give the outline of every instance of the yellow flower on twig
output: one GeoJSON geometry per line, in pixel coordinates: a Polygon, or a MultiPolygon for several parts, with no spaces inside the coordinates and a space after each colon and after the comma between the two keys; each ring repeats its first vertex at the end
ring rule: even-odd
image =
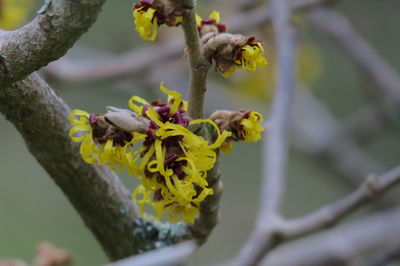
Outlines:
{"type": "Polygon", "coordinates": [[[136,30],[144,40],[153,41],[155,40],[158,30],[158,25],[157,18],[155,15],[156,9],[149,7],[143,6],[134,10],[133,15],[135,19],[135,28],[136,30]]]}
{"type": "Polygon", "coordinates": [[[108,166],[116,172],[126,168],[129,174],[141,179],[141,185],[136,188],[132,195],[143,217],[147,219],[159,219],[164,215],[172,222],[183,220],[192,224],[198,213],[200,204],[208,195],[213,194],[213,190],[208,187],[207,176],[207,171],[213,168],[217,158],[216,150],[220,148],[231,133],[227,131],[221,133],[217,125],[211,119],[204,119],[192,120],[185,115],[188,107],[187,102],[182,100],[180,93],[168,89],[161,83],[160,90],[169,96],[166,103],[155,101],[151,103],[137,96],[133,96],[129,101],[129,105],[134,112],[113,107],[108,107],[109,114],[101,115],[95,115],[79,110],[72,110],[69,120],[73,126],[68,134],[74,142],[81,142],[80,150],[82,158],[88,163],[96,163],[108,166]],[[195,128],[207,124],[214,128],[215,135],[212,142],[192,132],[191,128],[195,128]],[[146,214],[145,209],[153,208],[153,215],[146,214]]]}
{"type": "Polygon", "coordinates": [[[180,25],[182,22],[182,17],[181,13],[184,11],[179,10],[175,7],[176,3],[174,1],[162,0],[141,0],[138,4],[134,5],[134,9],[133,16],[135,20],[135,29],[144,40],[150,41],[154,41],[156,37],[158,31],[158,27],[165,24],[171,27],[180,25]]]}

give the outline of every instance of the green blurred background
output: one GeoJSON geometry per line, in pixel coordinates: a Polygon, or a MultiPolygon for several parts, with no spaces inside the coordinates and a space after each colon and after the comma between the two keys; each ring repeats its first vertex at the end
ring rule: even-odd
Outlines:
{"type": "MultiPolygon", "coordinates": [[[[36,243],[43,241],[48,241],[71,252],[75,259],[75,265],[87,266],[104,264],[107,260],[99,245],[61,192],[27,150],[22,139],[11,123],[0,115],[0,212],[0,258],[18,257],[29,262],[34,255],[36,243]]],[[[261,170],[261,154],[260,143],[250,144],[238,143],[231,154],[222,156],[221,161],[225,190],[222,200],[221,221],[207,242],[192,258],[191,265],[205,265],[210,262],[222,261],[234,255],[245,240],[252,228],[258,206],[261,170]]],[[[312,45],[314,56],[302,55],[309,68],[298,72],[315,73],[304,81],[313,93],[330,108],[338,118],[344,119],[377,94],[373,87],[352,62],[335,43],[306,23],[298,13],[296,18],[302,31],[301,41],[312,45]]],[[[285,206],[285,213],[288,217],[304,214],[322,205],[333,201],[352,189],[328,164],[296,150],[291,150],[285,206]]],[[[107,104],[127,108],[127,100],[134,94],[148,98],[154,97],[160,80],[166,80],[168,87],[183,90],[186,85],[187,74],[179,68],[172,71],[158,71],[157,80],[142,80],[135,78],[129,81],[76,84],[51,82],[54,88],[72,108],[82,109],[96,113],[103,113],[107,104]]],[[[393,67],[400,70],[400,2],[393,0],[382,1],[370,0],[354,0],[350,1],[339,1],[333,7],[349,16],[360,31],[393,67]]],[[[141,41],[135,32],[131,15],[132,2],[124,0],[106,2],[96,23],[77,45],[116,54],[153,44],[141,41]]],[[[253,105],[264,109],[256,110],[266,114],[271,93],[263,90],[268,82],[263,77],[270,76],[271,65],[249,75],[241,73],[227,81],[212,73],[212,79],[218,84],[232,89],[232,99],[237,101],[235,105],[249,107],[253,105]]],[[[397,165],[400,157],[399,126],[395,114],[390,124],[371,140],[362,144],[363,149],[373,158],[388,168],[397,165]]],[[[235,5],[220,1],[200,1],[201,14],[206,17],[212,10],[208,7],[213,6],[221,12],[222,18],[235,15],[235,5]]],[[[256,30],[257,34],[265,34],[266,56],[272,61],[274,51],[269,44],[270,28],[256,30]]],[[[163,27],[157,40],[161,41],[171,36],[183,38],[179,29],[167,30],[163,27]]],[[[133,178],[122,173],[121,177],[131,190],[134,186],[133,178]]],[[[222,109],[229,105],[222,101],[212,107],[222,109]]]]}

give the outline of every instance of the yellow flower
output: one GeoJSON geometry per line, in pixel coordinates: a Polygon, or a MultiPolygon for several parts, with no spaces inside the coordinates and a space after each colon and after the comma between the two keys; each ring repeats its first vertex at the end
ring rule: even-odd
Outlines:
{"type": "Polygon", "coordinates": [[[247,117],[243,118],[239,123],[241,127],[240,132],[243,137],[244,141],[249,142],[254,142],[258,141],[261,137],[261,133],[265,130],[261,124],[263,120],[263,119],[262,115],[257,112],[250,112],[247,117]]]}
{"type": "Polygon", "coordinates": [[[134,6],[133,16],[135,19],[135,28],[136,30],[144,40],[153,41],[155,40],[158,31],[158,27],[164,24],[171,27],[180,25],[183,19],[180,11],[174,9],[168,4],[162,1],[144,0],[140,0],[140,2],[134,6]]]}
{"type": "Polygon", "coordinates": [[[233,141],[227,141],[220,147],[220,151],[225,154],[232,152],[233,148],[233,141]]]}
{"type": "Polygon", "coordinates": [[[134,10],[133,15],[135,19],[135,28],[136,30],[144,40],[150,41],[154,41],[156,37],[158,30],[158,20],[156,14],[156,9],[155,9],[151,7],[143,6],[134,10]]]}
{"type": "MultiPolygon", "coordinates": [[[[217,23],[220,23],[220,16],[219,12],[215,11],[212,11],[209,16],[208,19],[212,19],[213,20],[217,23]]],[[[202,22],[203,19],[198,15],[196,13],[196,22],[197,26],[201,26],[202,22]]],[[[205,20],[207,20],[206,18],[205,20]]]]}
{"type": "Polygon", "coordinates": [[[243,68],[250,71],[255,71],[256,67],[261,67],[267,65],[267,61],[264,57],[264,51],[262,43],[260,42],[253,41],[241,47],[241,58],[238,60],[236,60],[236,63],[243,68]]]}
{"type": "Polygon", "coordinates": [[[267,65],[268,63],[264,56],[264,51],[262,43],[258,41],[252,41],[245,44],[240,47],[236,57],[235,63],[229,69],[222,73],[223,77],[229,77],[235,70],[239,68],[243,68],[249,71],[255,71],[257,67],[262,67],[267,65]]]}
{"type": "Polygon", "coordinates": [[[170,221],[175,222],[182,220],[192,223],[198,214],[200,203],[208,196],[213,194],[213,189],[208,187],[207,176],[207,171],[213,168],[217,158],[216,152],[232,134],[227,131],[221,133],[217,125],[211,119],[199,119],[190,121],[185,115],[187,108],[187,102],[183,101],[180,93],[167,89],[162,82],[159,89],[169,96],[166,104],[156,101],[150,104],[142,98],[134,96],[129,100],[129,105],[141,119],[150,120],[145,134],[137,132],[127,132],[108,122],[107,116],[95,115],[79,110],[72,110],[69,120],[73,126],[69,132],[71,139],[75,142],[81,142],[80,151],[82,158],[88,163],[97,163],[101,165],[108,166],[116,172],[126,168],[129,174],[140,179],[142,183],[135,190],[132,195],[133,200],[138,204],[140,212],[145,219],[159,219],[165,215],[170,221]],[[215,135],[212,142],[192,132],[188,127],[194,127],[202,124],[210,124],[214,129],[215,135]],[[146,213],[149,207],[153,209],[152,215],[146,213]]]}
{"type": "Polygon", "coordinates": [[[203,119],[188,121],[183,115],[187,109],[187,103],[182,101],[180,93],[167,89],[161,82],[160,89],[169,96],[167,104],[149,105],[139,106],[146,102],[142,99],[137,97],[130,99],[131,108],[151,120],[150,130],[152,133],[146,138],[144,146],[148,146],[142,157],[140,164],[144,167],[142,181],[142,185],[134,191],[133,198],[138,205],[143,217],[150,219],[158,219],[165,213],[169,220],[173,222],[183,219],[188,222],[193,222],[198,212],[198,206],[207,196],[212,194],[213,190],[207,187],[207,171],[214,166],[217,156],[214,150],[220,147],[225,140],[231,133],[226,131],[221,134],[214,122],[208,119],[203,119]],[[212,144],[202,137],[195,134],[186,127],[203,123],[209,123],[215,128],[216,134],[215,140],[212,144]],[[145,214],[145,206],[151,206],[155,213],[153,217],[145,214]],[[157,200],[152,200],[150,190],[157,200]]]}
{"type": "Polygon", "coordinates": [[[138,142],[144,139],[146,135],[135,132],[132,133],[132,139],[129,141],[123,141],[125,142],[123,146],[116,144],[114,140],[111,138],[102,143],[96,142],[93,138],[93,128],[92,126],[95,122],[95,116],[81,110],[72,110],[70,115],[69,120],[73,126],[68,133],[73,142],[81,142],[80,148],[80,152],[83,160],[88,163],[97,163],[101,165],[108,166],[115,171],[120,171],[127,167],[129,172],[136,174],[139,169],[134,162],[134,158],[138,155],[139,151],[131,151],[133,146],[138,142]]]}
{"type": "Polygon", "coordinates": [[[29,0],[2,0],[0,3],[0,29],[8,30],[12,30],[19,26],[23,21],[27,18],[32,6],[33,1],[29,0]]]}

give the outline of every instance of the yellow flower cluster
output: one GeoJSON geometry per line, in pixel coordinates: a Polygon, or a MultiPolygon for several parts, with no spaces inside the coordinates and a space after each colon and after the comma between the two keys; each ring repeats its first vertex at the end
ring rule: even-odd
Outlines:
{"type": "Polygon", "coordinates": [[[160,9],[161,2],[157,3],[160,5],[155,5],[152,0],[142,0],[134,6],[133,16],[135,20],[135,29],[144,40],[150,41],[154,41],[157,35],[158,27],[163,24],[167,24],[169,26],[175,26],[179,25],[182,21],[182,16],[176,16],[172,12],[168,14],[164,14],[160,9]]]}
{"type": "Polygon", "coordinates": [[[239,47],[239,51],[236,56],[235,64],[230,67],[226,72],[222,73],[224,77],[229,77],[236,69],[243,68],[249,71],[255,71],[257,67],[262,67],[267,65],[268,63],[264,56],[264,49],[262,43],[258,41],[251,41],[239,47]]]}
{"type": "Polygon", "coordinates": [[[219,129],[214,122],[208,119],[189,120],[185,115],[188,102],[182,101],[180,93],[169,90],[161,83],[160,89],[169,96],[167,103],[154,102],[150,104],[142,98],[133,96],[128,103],[132,110],[136,112],[136,116],[142,116],[150,121],[147,133],[131,132],[125,132],[111,125],[102,125],[102,116],[92,115],[80,110],[71,111],[70,122],[74,125],[69,133],[73,141],[81,143],[81,156],[88,163],[97,163],[111,167],[115,171],[127,168],[129,174],[138,177],[142,183],[134,191],[132,197],[137,202],[142,216],[148,219],[160,219],[165,213],[172,222],[183,220],[192,224],[198,212],[199,204],[209,195],[213,193],[212,189],[208,188],[207,178],[207,171],[213,168],[217,156],[214,150],[219,148],[232,133],[225,131],[221,133],[219,129]],[[215,128],[216,136],[214,142],[210,143],[202,137],[198,136],[188,129],[190,125],[209,123],[215,128]],[[152,217],[146,214],[150,207],[154,210],[152,217]],[[97,132],[106,132],[100,136],[97,132]]]}
{"type": "Polygon", "coordinates": [[[262,67],[267,65],[267,61],[264,57],[264,50],[262,42],[256,41],[254,37],[248,37],[238,34],[233,34],[226,32],[227,28],[224,24],[220,24],[220,14],[214,10],[208,17],[203,19],[197,15],[196,20],[201,40],[207,49],[212,49],[212,51],[207,51],[216,62],[216,68],[224,77],[228,77],[237,69],[242,68],[251,71],[255,71],[257,67],[262,67]]]}
{"type": "Polygon", "coordinates": [[[246,142],[255,142],[261,139],[261,134],[264,130],[263,126],[261,124],[263,120],[263,118],[261,114],[253,111],[249,113],[239,122],[240,126],[239,133],[243,136],[243,140],[246,142]]]}
{"type": "Polygon", "coordinates": [[[33,2],[32,0],[2,0],[0,3],[0,29],[7,30],[12,30],[19,26],[27,17],[31,9],[33,2]]]}
{"type": "Polygon", "coordinates": [[[155,15],[156,9],[152,8],[151,7],[147,8],[144,6],[137,9],[135,9],[133,15],[135,19],[135,28],[136,30],[144,40],[153,41],[155,40],[158,30],[158,25],[157,18],[155,15]]]}
{"type": "Polygon", "coordinates": [[[217,124],[221,131],[228,131],[233,133],[229,138],[227,138],[220,148],[220,151],[224,153],[228,153],[232,151],[233,147],[233,141],[256,142],[261,139],[261,135],[264,130],[262,125],[263,119],[262,115],[258,112],[252,111],[241,110],[233,112],[233,111],[220,110],[211,115],[211,119],[217,124]]]}

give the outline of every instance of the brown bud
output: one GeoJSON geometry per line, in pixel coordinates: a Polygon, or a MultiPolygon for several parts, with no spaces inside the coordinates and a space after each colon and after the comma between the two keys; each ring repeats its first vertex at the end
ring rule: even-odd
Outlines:
{"type": "Polygon", "coordinates": [[[232,136],[229,139],[237,141],[243,140],[244,138],[241,128],[240,121],[247,116],[250,112],[251,111],[242,110],[242,109],[238,111],[236,111],[220,110],[216,111],[211,115],[210,119],[214,121],[219,128],[221,132],[225,130],[228,131],[232,132],[232,136]]]}
{"type": "Polygon", "coordinates": [[[149,124],[149,120],[143,117],[136,117],[135,113],[129,110],[125,109],[121,109],[116,107],[108,106],[107,109],[108,112],[105,115],[105,120],[112,125],[124,131],[133,132],[145,133],[147,129],[149,124]]]}
{"type": "Polygon", "coordinates": [[[233,65],[235,65],[235,61],[239,50],[242,45],[246,44],[251,37],[247,37],[243,35],[239,34],[223,33],[218,33],[210,32],[205,34],[201,37],[202,49],[203,54],[208,58],[213,58],[216,63],[216,70],[223,73],[227,71],[233,65]]]}

